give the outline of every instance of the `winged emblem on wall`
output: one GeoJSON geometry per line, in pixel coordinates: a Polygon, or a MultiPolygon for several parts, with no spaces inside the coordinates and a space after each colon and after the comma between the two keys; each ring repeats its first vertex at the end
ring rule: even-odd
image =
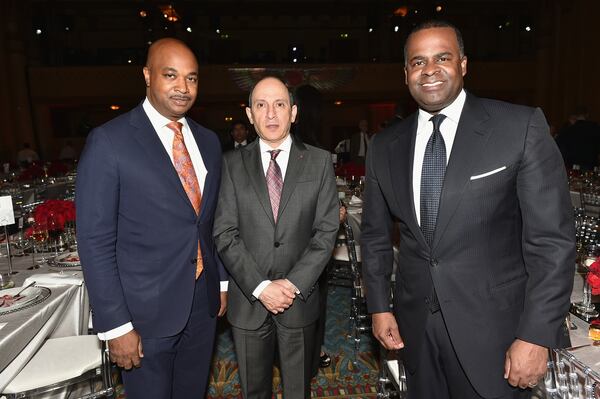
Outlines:
{"type": "Polygon", "coordinates": [[[304,85],[310,85],[322,91],[329,91],[340,87],[348,83],[355,75],[355,68],[351,67],[327,67],[305,68],[295,68],[258,67],[254,68],[227,68],[233,80],[240,89],[244,91],[250,91],[256,82],[265,76],[272,75],[280,77],[290,88],[294,88],[304,85]]]}

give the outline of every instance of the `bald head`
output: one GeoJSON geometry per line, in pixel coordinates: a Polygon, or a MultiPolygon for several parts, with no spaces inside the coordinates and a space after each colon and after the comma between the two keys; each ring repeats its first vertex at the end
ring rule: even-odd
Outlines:
{"type": "Polygon", "coordinates": [[[149,101],[156,110],[168,119],[175,120],[182,118],[191,107],[196,99],[198,83],[198,65],[195,55],[187,45],[179,40],[171,38],[164,38],[153,43],[149,48],[146,65],[143,71],[147,87],[146,94],[149,101]]]}
{"type": "Polygon", "coordinates": [[[165,52],[176,50],[186,52],[196,61],[196,57],[190,48],[182,41],[178,39],[172,38],[163,38],[156,41],[151,44],[148,50],[146,62],[146,66],[150,65],[154,62],[156,58],[161,56],[165,52]]]}

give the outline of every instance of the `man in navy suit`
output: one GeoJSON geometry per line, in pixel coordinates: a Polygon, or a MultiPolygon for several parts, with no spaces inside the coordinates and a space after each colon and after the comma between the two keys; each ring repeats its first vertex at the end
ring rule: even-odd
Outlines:
{"type": "Polygon", "coordinates": [[[93,313],[93,322],[100,338],[108,341],[111,358],[122,370],[127,398],[203,398],[207,383],[216,327],[216,317],[225,313],[227,276],[217,255],[212,238],[213,221],[221,175],[221,150],[217,135],[184,116],[195,101],[198,84],[198,64],[192,51],[180,41],[167,38],[155,42],[150,48],[143,72],[147,88],[145,100],[139,106],[95,129],[90,133],[78,167],[76,198],[79,249],[93,313]],[[219,280],[223,288],[219,295],[219,280]]]}

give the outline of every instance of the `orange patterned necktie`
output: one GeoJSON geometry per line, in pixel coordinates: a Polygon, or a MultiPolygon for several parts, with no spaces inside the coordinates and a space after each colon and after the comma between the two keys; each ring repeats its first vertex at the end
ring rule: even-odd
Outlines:
{"type": "MultiPolygon", "coordinates": [[[[171,121],[166,126],[174,132],[173,147],[173,160],[174,166],[179,176],[182,185],[197,215],[200,213],[202,196],[197,177],[188,151],[185,144],[182,132],[182,123],[175,121],[171,121]]],[[[198,241],[198,247],[196,269],[196,280],[203,271],[203,261],[201,251],[200,244],[198,241]]]]}

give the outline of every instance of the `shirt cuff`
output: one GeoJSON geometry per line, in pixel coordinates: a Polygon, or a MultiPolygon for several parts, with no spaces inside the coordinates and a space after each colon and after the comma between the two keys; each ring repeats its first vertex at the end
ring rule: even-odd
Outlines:
{"type": "Polygon", "coordinates": [[[284,279],[292,285],[294,290],[295,294],[299,295],[301,293],[300,291],[294,283],[293,283],[288,279],[284,279]]]}
{"type": "Polygon", "coordinates": [[[133,326],[131,322],[125,324],[115,328],[106,332],[101,332],[97,333],[98,339],[105,341],[117,338],[133,330],[133,326]]]}
{"type": "Polygon", "coordinates": [[[229,281],[220,281],[220,291],[223,292],[227,292],[228,290],[228,285],[229,281]]]}
{"type": "Polygon", "coordinates": [[[257,299],[258,299],[260,295],[263,291],[271,282],[271,280],[264,280],[258,285],[252,293],[253,297],[257,299]]]}

